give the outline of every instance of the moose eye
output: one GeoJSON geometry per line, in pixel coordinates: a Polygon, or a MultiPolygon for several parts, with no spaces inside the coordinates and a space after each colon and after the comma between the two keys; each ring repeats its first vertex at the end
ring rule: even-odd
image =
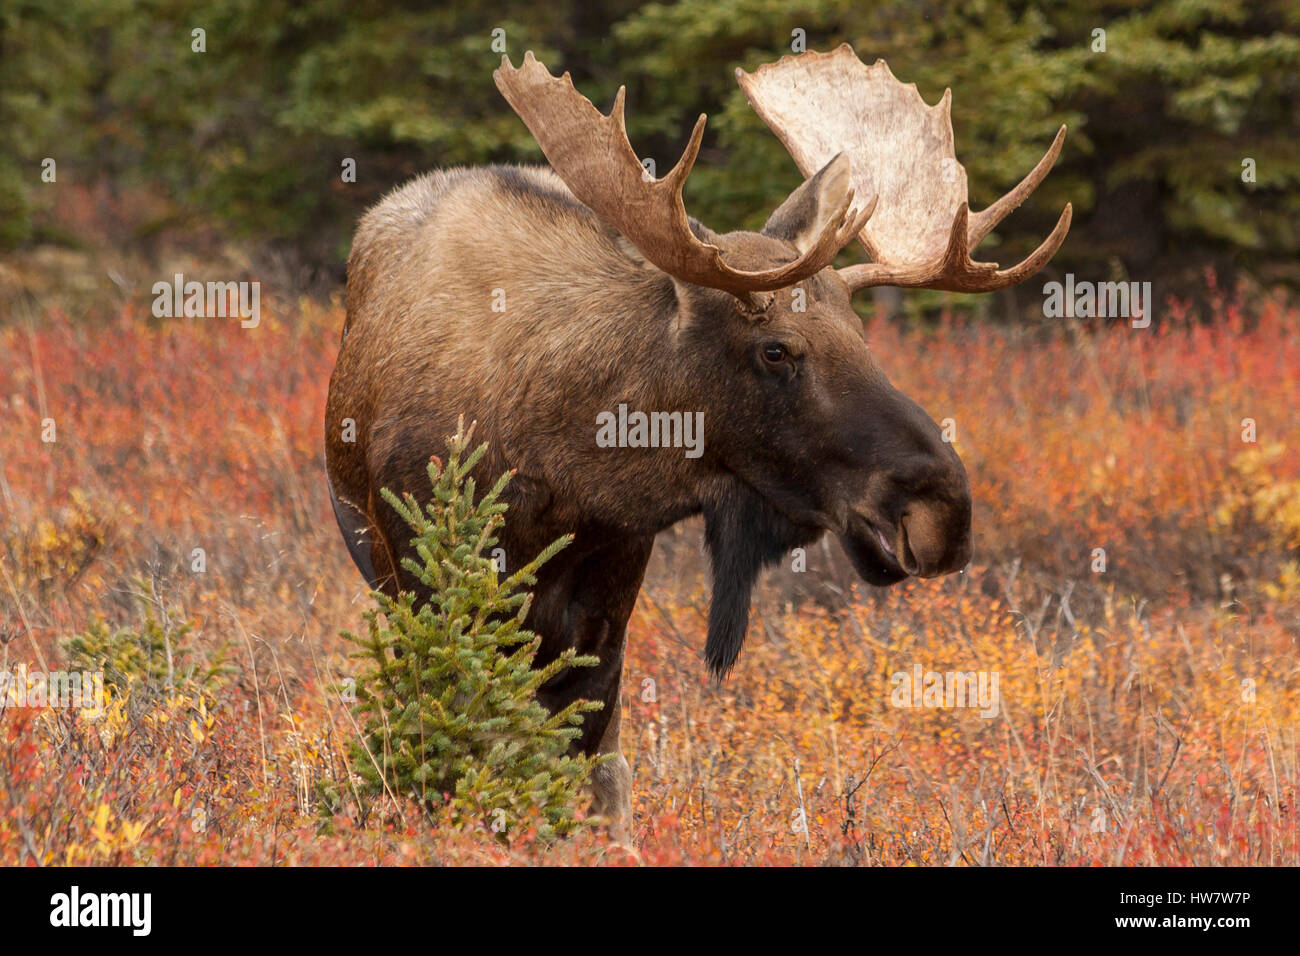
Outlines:
{"type": "Polygon", "coordinates": [[[773,365],[778,365],[787,362],[790,356],[788,350],[782,345],[778,343],[769,343],[762,348],[762,356],[767,363],[773,365]]]}

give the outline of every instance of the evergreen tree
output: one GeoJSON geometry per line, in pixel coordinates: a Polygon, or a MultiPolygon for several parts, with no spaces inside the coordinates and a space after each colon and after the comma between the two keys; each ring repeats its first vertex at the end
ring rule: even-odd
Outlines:
{"type": "MultiPolygon", "coordinates": [[[[711,113],[700,161],[687,182],[687,209],[716,229],[755,228],[801,179],[785,150],[748,106],[732,74],[802,49],[828,50],[847,40],[868,63],[881,56],[932,104],[950,86],[958,157],[970,173],[972,202],[977,209],[1013,186],[1040,156],[1061,122],[1071,134],[1052,176],[981,245],[985,258],[1009,264],[1037,246],[1068,199],[1076,209],[1072,232],[1044,278],[1070,270],[1093,279],[1155,280],[1158,293],[1199,288],[1207,266],[1300,286],[1300,135],[1300,6],[1285,0],[1201,3],[1167,0],[996,4],[983,0],[879,0],[694,0],[690,3],[464,2],[407,9],[325,0],[305,6],[285,0],[209,0],[199,12],[183,0],[68,0],[59,4],[17,0],[0,8],[0,128],[11,134],[0,164],[0,247],[51,236],[54,187],[40,180],[43,158],[58,159],[59,182],[162,188],[184,215],[275,245],[318,266],[341,267],[358,214],[404,178],[430,168],[498,161],[538,162],[541,152],[491,83],[503,49],[516,61],[530,48],[554,71],[571,70],[579,89],[605,110],[624,82],[632,146],[664,170],[676,160],[700,109],[711,113]],[[206,52],[194,52],[192,32],[206,30],[206,52]],[[346,159],[355,160],[355,182],[341,177],[346,159]]],[[[932,301],[941,294],[915,292],[912,301],[932,301]]],[[[987,309],[990,296],[963,302],[987,309]]],[[[1032,282],[1019,294],[1040,298],[1032,282]]]]}
{"type": "Polygon", "coordinates": [[[418,560],[405,558],[403,564],[431,594],[426,602],[407,592],[396,599],[375,591],[379,609],[368,611],[366,636],[344,635],[362,649],[354,656],[370,665],[357,679],[355,712],[362,730],[361,740],[353,743],[352,766],[370,794],[388,791],[415,798],[431,809],[447,801],[457,822],[485,823],[505,839],[520,821],[534,819],[544,840],[563,835],[577,826],[574,811],[580,792],[599,759],[568,754],[584,713],[602,707],[598,702],[578,701],[551,715],[536,698],[536,689],[567,667],[596,665],[598,659],[568,651],[543,668],[533,669],[540,638],[522,627],[531,598],[523,589],[535,583],[536,569],[572,540],[559,538],[528,564],[503,578],[491,554],[507,507],[499,498],[511,475],[505,474],[477,503],[471,471],[485,453],[485,444],[467,454],[474,426],[449,438],[447,464],[432,459],[428,471],[434,498],[423,510],[411,494],[401,499],[385,488],[382,495],[411,527],[418,560]]]}

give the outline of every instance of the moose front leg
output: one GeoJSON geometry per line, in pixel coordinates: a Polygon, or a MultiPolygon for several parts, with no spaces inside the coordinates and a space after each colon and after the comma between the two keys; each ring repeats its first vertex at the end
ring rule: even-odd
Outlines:
{"type": "Polygon", "coordinates": [[[609,819],[609,832],[616,840],[630,839],[632,814],[631,803],[632,776],[630,767],[620,748],[621,698],[619,691],[621,684],[621,674],[614,684],[613,701],[605,706],[611,709],[610,719],[597,747],[597,755],[614,755],[594,770],[591,783],[593,799],[592,812],[609,819]]]}
{"type": "Polygon", "coordinates": [[[580,737],[575,739],[573,751],[590,755],[615,755],[596,769],[592,777],[593,812],[609,819],[611,834],[620,840],[630,836],[632,772],[619,747],[621,716],[620,690],[627,626],[653,545],[653,536],[603,542],[553,570],[554,577],[538,585],[530,627],[543,636],[543,646],[537,662],[541,666],[567,648],[599,658],[597,666],[569,668],[539,691],[539,697],[552,712],[578,699],[601,701],[604,707],[585,716],[580,737]]]}

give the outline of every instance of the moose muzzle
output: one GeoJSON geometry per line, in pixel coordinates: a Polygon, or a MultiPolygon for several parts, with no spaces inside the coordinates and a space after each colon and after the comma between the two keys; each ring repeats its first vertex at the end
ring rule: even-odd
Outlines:
{"type": "Polygon", "coordinates": [[[871,584],[890,584],[909,576],[932,577],[964,569],[971,559],[971,496],[968,477],[960,459],[932,419],[911,399],[889,386],[883,402],[880,395],[871,403],[873,412],[862,447],[869,450],[866,486],[853,505],[841,541],[859,574],[871,584]]]}

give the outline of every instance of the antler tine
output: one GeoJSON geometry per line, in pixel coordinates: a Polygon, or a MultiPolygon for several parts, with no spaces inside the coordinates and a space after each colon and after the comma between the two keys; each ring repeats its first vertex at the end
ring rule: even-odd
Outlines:
{"type": "Polygon", "coordinates": [[[1055,254],[1062,244],[1069,230],[1072,218],[1072,203],[1067,203],[1062,212],[1055,227],[1049,235],[1030,256],[1012,268],[997,272],[993,275],[1000,283],[988,291],[1000,289],[1019,282],[1038,272],[1055,254]]]}
{"type": "Polygon", "coordinates": [[[1043,180],[1052,168],[1062,148],[1067,128],[1064,123],[1059,129],[1051,146],[1037,164],[1022,180],[1019,184],[985,209],[972,215],[970,227],[970,247],[974,248],[1001,221],[1011,212],[1018,208],[1043,180]]]}
{"type": "Polygon", "coordinates": [[[884,263],[864,263],[836,270],[852,291],[884,285],[913,288],[922,287],[947,291],[968,293],[996,291],[1018,283],[1039,271],[1054,255],[1066,238],[1072,218],[1072,205],[1067,203],[1053,230],[1035,251],[1015,266],[1000,271],[996,263],[974,261],[969,258],[970,230],[967,206],[961,205],[955,215],[947,249],[942,258],[932,263],[902,267],[884,263]]]}
{"type": "Polygon", "coordinates": [[[825,221],[817,242],[792,262],[773,269],[758,271],[739,270],[727,264],[717,246],[699,240],[691,229],[682,198],[682,187],[698,156],[707,117],[701,113],[682,156],[666,176],[655,180],[647,176],[627,137],[624,112],[626,91],[620,88],[609,116],[600,113],[574,86],[567,72],[557,79],[529,51],[518,69],[505,55],[494,77],[499,90],[531,131],[550,164],[578,200],[619,231],[655,266],[683,281],[727,291],[754,309],[761,304],[754,294],[790,286],[829,266],[837,252],[861,230],[870,212],[849,214],[853,193],[849,189],[835,210],[825,221]]]}
{"type": "Polygon", "coordinates": [[[698,118],[682,155],[674,166],[664,178],[665,182],[672,184],[679,194],[696,161],[701,144],[708,115],[702,113],[698,118]]]}

